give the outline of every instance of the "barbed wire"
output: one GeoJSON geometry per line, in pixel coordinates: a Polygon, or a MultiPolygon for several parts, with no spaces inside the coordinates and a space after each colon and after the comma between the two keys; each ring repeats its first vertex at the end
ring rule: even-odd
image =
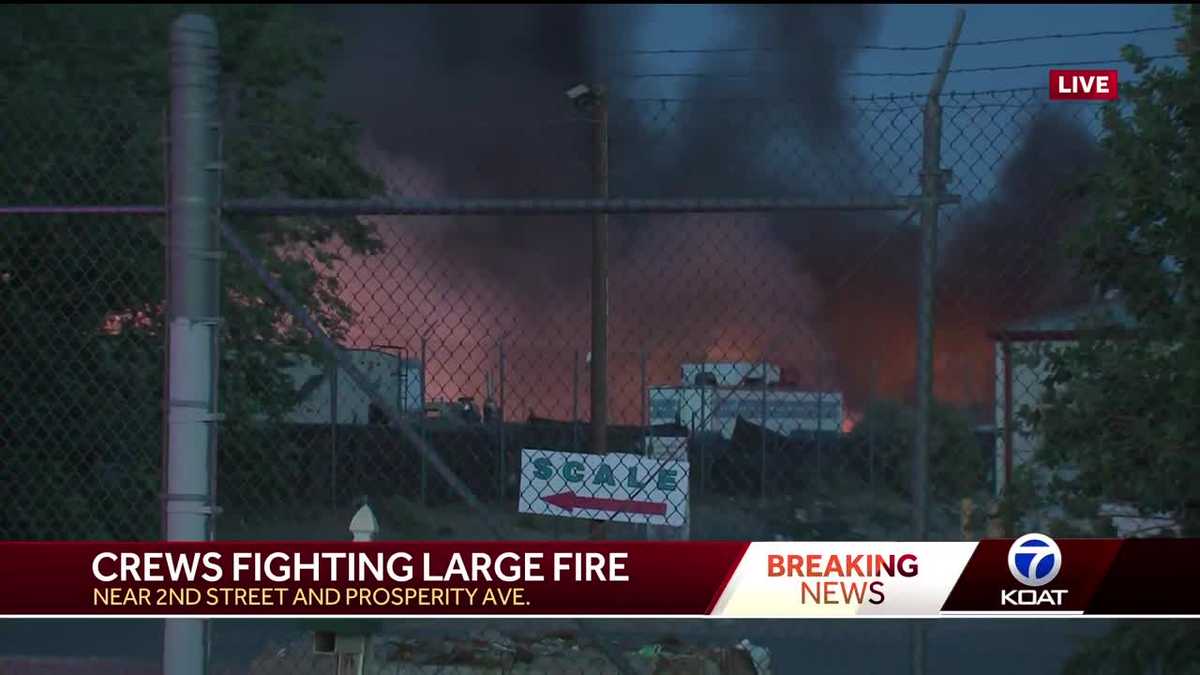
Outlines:
{"type": "MultiPolygon", "coordinates": [[[[809,104],[812,100],[798,97],[741,96],[715,97],[669,97],[647,96],[643,97],[625,96],[616,96],[614,100],[624,102],[696,103],[700,102],[723,103],[784,103],[809,104]]],[[[928,98],[928,91],[914,91],[903,93],[897,93],[842,96],[838,100],[849,104],[923,101],[928,98]]],[[[955,90],[943,92],[941,96],[945,98],[991,96],[1003,94],[1034,93],[1049,89],[1045,84],[1031,84],[1025,86],[980,90],[955,90]]]]}
{"type": "MultiPolygon", "coordinates": [[[[1057,39],[1071,39],[1093,37],[1130,35],[1181,29],[1181,25],[1174,24],[1163,26],[1152,26],[1133,29],[1083,32],[1079,33],[1055,33],[982,40],[957,42],[956,47],[978,47],[1057,39]]],[[[801,53],[807,48],[774,46],[754,47],[700,48],[677,48],[614,50],[607,52],[634,55],[670,55],[771,52],[788,53],[801,53]]],[[[847,50],[902,52],[933,51],[943,49],[946,43],[924,45],[875,45],[871,44],[836,47],[834,49],[847,50]]]]}
{"type": "MultiPolygon", "coordinates": [[[[766,76],[787,75],[786,71],[752,71],[733,73],[681,72],[671,73],[614,73],[612,77],[628,80],[664,78],[729,79],[752,78],[766,76]]],[[[992,72],[1035,68],[1110,64],[1127,62],[1121,58],[997,65],[974,67],[950,68],[947,73],[961,73],[992,72]]],[[[919,71],[868,72],[854,71],[843,73],[844,77],[908,77],[931,76],[937,74],[936,70],[919,71]]],[[[1160,54],[1143,57],[1144,61],[1150,62],[1185,57],[1179,54],[1160,54]]]]}
{"type": "MultiPolygon", "coordinates": [[[[990,72],[1036,68],[1044,68],[1068,66],[1101,65],[1128,62],[1122,58],[1112,58],[1108,59],[1084,60],[1064,62],[1047,62],[993,66],[950,68],[947,73],[963,73],[990,72]]],[[[898,77],[931,76],[937,74],[936,70],[929,71],[884,73],[856,72],[846,73],[847,77],[898,77]]],[[[1145,61],[1150,62],[1184,57],[1178,54],[1160,54],[1143,57],[1145,61]]]]}

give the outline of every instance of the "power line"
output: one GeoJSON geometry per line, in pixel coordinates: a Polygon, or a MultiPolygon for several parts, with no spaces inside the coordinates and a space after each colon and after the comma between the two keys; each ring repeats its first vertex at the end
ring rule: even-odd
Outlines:
{"type": "MultiPolygon", "coordinates": [[[[1099,65],[1119,63],[1124,63],[1126,59],[1115,59],[1085,60],[1069,62],[1052,62],[991,66],[960,68],[952,68],[946,72],[952,73],[965,73],[1003,71],[1036,68],[1046,68],[1066,66],[1099,65]]],[[[846,76],[853,77],[903,77],[926,76],[934,75],[938,71],[919,71],[917,72],[855,72],[847,73],[846,76]]],[[[1164,54],[1144,57],[1144,60],[1148,62],[1182,57],[1177,54],[1164,54]]]]}
{"type": "MultiPolygon", "coordinates": [[[[1130,35],[1181,29],[1182,25],[1174,24],[1165,26],[1153,26],[1134,29],[1069,33],[1042,34],[1007,38],[961,42],[957,43],[957,47],[968,47],[987,46],[1056,39],[1070,39],[1092,37],[1130,35]]],[[[772,52],[806,52],[808,48],[794,47],[767,46],[757,47],[654,49],[613,50],[608,53],[636,55],[667,55],[772,52]]],[[[939,50],[945,48],[945,43],[927,45],[895,46],[866,44],[841,47],[834,47],[843,50],[854,50],[900,52],[914,52],[939,50]]]]}
{"type": "MultiPolygon", "coordinates": [[[[631,80],[642,79],[665,78],[737,79],[787,74],[777,70],[775,71],[755,71],[735,73],[676,72],[672,73],[635,73],[613,74],[614,78],[631,80]]],[[[960,68],[952,68],[947,72],[956,73],[988,72],[1037,68],[1125,63],[1123,58],[1104,59],[1063,62],[1051,62],[960,68]]],[[[845,73],[845,77],[913,77],[934,75],[937,71],[860,72],[856,71],[845,73]]],[[[1177,54],[1164,54],[1144,57],[1146,62],[1183,57],[1177,54]]]]}
{"type": "MultiPolygon", "coordinates": [[[[719,103],[730,102],[789,102],[806,104],[811,103],[811,99],[799,97],[780,97],[776,96],[680,97],[646,96],[637,97],[625,96],[615,96],[614,101],[629,102],[676,103],[709,102],[719,103]]],[[[842,96],[839,101],[850,103],[878,103],[882,104],[918,101],[922,106],[928,97],[928,91],[914,91],[905,93],[842,96]]],[[[992,96],[1002,94],[1031,94],[1041,91],[1046,91],[1048,86],[1044,83],[1023,86],[982,90],[955,90],[943,92],[942,98],[992,96]]]]}

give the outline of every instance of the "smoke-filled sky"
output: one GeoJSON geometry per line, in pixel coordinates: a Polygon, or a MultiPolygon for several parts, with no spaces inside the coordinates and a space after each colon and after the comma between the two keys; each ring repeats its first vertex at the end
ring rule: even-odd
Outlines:
{"type": "MultiPolygon", "coordinates": [[[[1174,24],[1171,4],[1099,4],[1082,7],[1077,4],[973,4],[963,6],[967,14],[961,38],[963,42],[1001,39],[1019,36],[1112,31],[1174,24]]],[[[1107,35],[1076,39],[1026,42],[1015,45],[962,46],[955,55],[954,68],[966,68],[1114,58],[1121,46],[1132,41],[1144,47],[1149,54],[1173,53],[1172,34],[1156,32],[1129,36],[1107,35]]],[[[644,12],[634,39],[638,49],[691,49],[708,47],[726,38],[720,17],[723,9],[710,6],[654,6],[644,12]]],[[[952,5],[920,5],[900,4],[876,6],[877,30],[871,43],[879,45],[938,45],[946,40],[956,7],[952,5]]],[[[867,51],[856,52],[853,70],[864,72],[912,72],[934,70],[941,55],[936,51],[867,51]]],[[[1045,85],[1044,67],[987,72],[955,73],[947,81],[947,90],[980,90],[1045,85]]],[[[856,95],[867,96],[927,90],[928,77],[850,77],[847,90],[856,95]]],[[[644,71],[686,70],[696,64],[690,54],[643,55],[637,65],[644,71]]],[[[769,56],[732,52],[720,64],[732,71],[741,67],[770,65],[769,56]]],[[[1123,78],[1131,73],[1125,64],[1113,64],[1123,78]]],[[[647,88],[669,86],[658,80],[640,85],[647,88]]],[[[667,95],[662,90],[638,92],[651,95],[667,95]]],[[[787,38],[781,44],[803,46],[787,38]]],[[[735,46],[751,46],[747,41],[735,46]]]]}
{"type": "MultiPolygon", "coordinates": [[[[414,196],[584,196],[591,192],[590,127],[563,94],[574,83],[602,81],[613,87],[610,133],[611,193],[620,196],[810,196],[839,199],[912,193],[919,161],[921,112],[917,107],[882,108],[846,102],[847,96],[924,90],[929,78],[856,78],[847,72],[931,70],[937,51],[883,55],[846,49],[854,44],[926,44],[944,41],[953,8],[906,6],[466,6],[326,7],[346,41],[331,77],[331,104],[365,126],[364,156],[384,176],[391,194],[414,196]],[[637,49],[735,48],[766,45],[791,47],[766,54],[630,55],[637,49]],[[629,78],[660,72],[752,73],[740,78],[629,78]]],[[[908,396],[914,365],[916,230],[901,214],[819,213],[612,217],[611,338],[614,415],[635,422],[645,384],[677,384],[679,363],[697,359],[766,359],[784,366],[797,387],[844,391],[852,409],[873,395],[908,396]]],[[[356,341],[408,345],[415,355],[424,334],[431,394],[481,396],[504,385],[509,416],[586,414],[589,234],[587,217],[378,218],[388,252],[370,261],[352,261],[340,272],[361,318],[356,341]]],[[[939,274],[937,392],[951,401],[987,407],[994,389],[988,329],[1083,297],[1056,251],[1057,235],[1085,212],[1060,194],[1094,156],[1087,108],[1046,106],[1027,98],[980,112],[947,108],[943,153],[965,205],[946,214],[939,274]]],[[[1118,29],[1170,23],[1170,8],[1105,6],[1088,8],[970,6],[963,41],[1042,33],[1118,29]]],[[[1113,57],[1127,37],[960,51],[961,67],[1113,57]]],[[[1046,83],[1045,69],[951,76],[947,89],[989,89],[1046,83]]],[[[1170,33],[1135,36],[1152,53],[1170,51],[1170,33]]]]}

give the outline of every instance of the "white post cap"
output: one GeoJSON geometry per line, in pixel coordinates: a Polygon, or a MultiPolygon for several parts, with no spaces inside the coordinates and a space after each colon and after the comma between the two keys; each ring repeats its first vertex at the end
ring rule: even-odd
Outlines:
{"type": "Polygon", "coordinates": [[[378,522],[374,514],[369,505],[364,504],[356,513],[350,521],[349,530],[352,533],[353,541],[372,541],[379,530],[378,522]]]}

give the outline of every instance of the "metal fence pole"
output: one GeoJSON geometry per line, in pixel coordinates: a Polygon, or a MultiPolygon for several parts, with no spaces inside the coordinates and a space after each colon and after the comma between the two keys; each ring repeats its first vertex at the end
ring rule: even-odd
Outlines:
{"type": "MultiPolygon", "coordinates": [[[[819,389],[816,394],[816,426],[814,436],[815,441],[816,463],[816,473],[818,484],[823,486],[824,482],[823,477],[825,465],[824,459],[823,416],[824,411],[823,404],[823,393],[819,389]]],[[[825,378],[819,377],[823,387],[825,378]]]]}
{"type": "Polygon", "coordinates": [[[761,382],[760,451],[760,501],[765,504],[767,497],[767,436],[768,380],[767,375],[768,363],[765,349],[761,357],[761,382]]]}
{"type": "MultiPolygon", "coordinates": [[[[580,426],[579,393],[580,371],[580,357],[579,350],[575,350],[573,354],[572,371],[572,452],[579,452],[579,436],[580,426]]],[[[559,520],[555,518],[555,523],[559,520]]]]}
{"type": "Polygon", "coordinates": [[[504,411],[505,405],[506,355],[503,342],[498,342],[498,349],[498,396],[497,427],[500,475],[499,496],[502,500],[506,497],[508,463],[506,453],[504,411]]]}
{"type": "MultiPolygon", "coordinates": [[[[167,275],[168,338],[164,516],[165,539],[176,541],[203,541],[209,539],[213,511],[210,469],[218,418],[215,375],[219,316],[219,234],[216,223],[218,205],[217,116],[217,27],[210,18],[189,13],[173,22],[170,38],[170,127],[168,268],[167,275]]],[[[204,620],[165,620],[162,661],[164,675],[203,675],[207,670],[207,624],[204,620]]]]}
{"type": "MultiPolygon", "coordinates": [[[[697,438],[699,447],[700,463],[700,492],[707,495],[708,479],[708,459],[707,454],[708,438],[707,434],[709,423],[709,410],[707,398],[708,387],[706,383],[700,387],[700,416],[701,424],[698,431],[695,427],[695,415],[693,415],[693,423],[692,438],[697,438]]],[[[713,406],[719,405],[715,400],[713,406]]]]}
{"type": "MultiPolygon", "coordinates": [[[[428,401],[427,388],[427,335],[422,335],[420,342],[420,366],[421,409],[420,413],[422,436],[423,440],[428,440],[425,421],[425,407],[428,401]]],[[[428,466],[426,456],[420,452],[420,474],[419,478],[420,502],[423,507],[428,506],[428,466]]]]}
{"type": "MultiPolygon", "coordinates": [[[[940,200],[945,181],[941,164],[942,114],[940,96],[965,18],[965,12],[958,10],[936,75],[930,89],[924,113],[922,172],[921,176],[922,200],[920,215],[921,240],[917,306],[918,310],[916,393],[917,405],[914,436],[912,484],[914,540],[921,541],[928,537],[929,483],[929,436],[933,399],[933,353],[936,257],[938,242],[938,224],[940,200]]],[[[913,675],[923,675],[926,671],[925,624],[918,622],[913,624],[911,662],[913,675]]]]}
{"type": "MultiPolygon", "coordinates": [[[[608,277],[609,251],[608,214],[598,213],[593,216],[592,233],[591,327],[592,331],[591,360],[591,439],[592,453],[607,454],[608,412],[608,351],[609,281],[608,277]]],[[[608,167],[608,109],[606,91],[598,85],[593,91],[595,98],[593,106],[593,175],[595,196],[607,199],[609,190],[608,167]]],[[[606,520],[592,521],[591,539],[606,539],[606,520]]]]}
{"type": "Polygon", "coordinates": [[[876,457],[875,420],[867,420],[877,406],[879,373],[878,361],[873,359],[871,369],[870,392],[868,399],[868,406],[859,422],[867,422],[868,444],[868,472],[870,489],[872,494],[876,494],[876,457]]]}
{"type": "Polygon", "coordinates": [[[1003,413],[1002,440],[1004,449],[1003,460],[1003,469],[1000,475],[995,492],[997,499],[1003,497],[1012,479],[1013,469],[1013,450],[1014,436],[1013,432],[1014,408],[1014,400],[1012,370],[1013,355],[1011,339],[1006,336],[1002,342],[1003,376],[1003,413]]]}
{"type": "Polygon", "coordinates": [[[639,354],[640,387],[639,392],[640,414],[641,436],[640,441],[641,445],[640,450],[640,454],[646,454],[647,448],[647,438],[649,434],[648,400],[647,355],[644,349],[639,354]]]}
{"type": "Polygon", "coordinates": [[[337,503],[338,427],[338,399],[339,395],[338,380],[339,369],[336,359],[332,359],[329,366],[330,394],[330,425],[331,437],[330,460],[330,507],[336,509],[337,503]]]}
{"type": "Polygon", "coordinates": [[[913,478],[913,517],[914,539],[924,540],[928,533],[928,490],[929,431],[933,397],[933,358],[935,283],[940,198],[944,185],[944,177],[941,165],[941,142],[942,118],[939,98],[965,16],[961,9],[957,15],[939,70],[929,94],[924,114],[922,175],[921,179],[923,200],[920,217],[921,241],[919,270],[916,391],[917,403],[914,445],[913,478]]]}

